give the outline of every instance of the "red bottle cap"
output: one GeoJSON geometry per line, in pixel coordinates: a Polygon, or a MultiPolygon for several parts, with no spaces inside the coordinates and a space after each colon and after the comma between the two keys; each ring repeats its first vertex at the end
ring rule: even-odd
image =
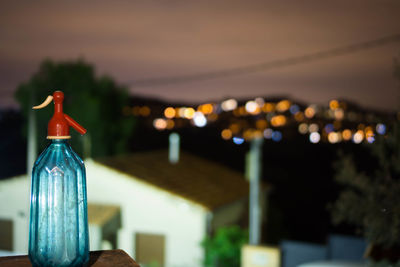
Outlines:
{"type": "Polygon", "coordinates": [[[40,105],[33,107],[33,109],[39,109],[43,108],[49,104],[53,99],[55,104],[54,115],[50,120],[48,126],[48,134],[47,139],[70,139],[69,129],[70,125],[72,127],[81,134],[86,134],[87,130],[77,123],[77,122],[67,115],[63,113],[63,104],[64,96],[63,92],[59,91],[55,91],[52,96],[48,96],[46,100],[40,105]]]}

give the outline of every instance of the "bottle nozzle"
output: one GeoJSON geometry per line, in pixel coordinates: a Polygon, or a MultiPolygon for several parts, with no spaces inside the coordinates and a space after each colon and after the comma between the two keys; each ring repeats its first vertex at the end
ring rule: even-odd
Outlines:
{"type": "Polygon", "coordinates": [[[45,107],[53,100],[53,96],[49,95],[43,103],[39,105],[32,107],[32,109],[41,109],[45,107]]]}
{"type": "Polygon", "coordinates": [[[63,113],[63,109],[62,104],[63,104],[64,94],[60,91],[54,91],[53,96],[49,95],[45,101],[41,104],[32,108],[35,109],[41,109],[47,106],[50,102],[54,100],[55,107],[55,111],[53,116],[48,125],[48,134],[47,139],[66,139],[70,138],[69,131],[69,127],[72,127],[82,135],[86,133],[86,129],[81,126],[77,122],[67,115],[63,113]]]}

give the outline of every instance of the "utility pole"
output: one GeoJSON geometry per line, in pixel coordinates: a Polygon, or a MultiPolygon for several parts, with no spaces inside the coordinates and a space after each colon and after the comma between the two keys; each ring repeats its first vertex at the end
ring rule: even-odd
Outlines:
{"type": "Polygon", "coordinates": [[[37,156],[37,136],[36,115],[34,111],[33,113],[32,107],[34,106],[34,102],[35,98],[33,89],[32,87],[30,94],[30,102],[28,113],[28,123],[27,144],[27,173],[28,179],[31,175],[32,169],[37,156]]]}
{"type": "Polygon", "coordinates": [[[262,153],[263,137],[256,137],[251,141],[249,154],[248,155],[248,162],[249,166],[248,170],[248,174],[250,182],[249,210],[249,243],[252,245],[257,245],[260,243],[261,229],[261,219],[260,196],[260,181],[262,166],[261,164],[262,160],[262,153]]]}

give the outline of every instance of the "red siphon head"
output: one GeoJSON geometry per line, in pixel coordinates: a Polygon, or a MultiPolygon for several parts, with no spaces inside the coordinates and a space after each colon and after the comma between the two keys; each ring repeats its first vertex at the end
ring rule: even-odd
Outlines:
{"type": "Polygon", "coordinates": [[[55,105],[54,114],[50,120],[48,126],[48,134],[47,139],[70,139],[69,128],[70,126],[83,135],[88,131],[80,125],[69,116],[63,113],[63,104],[64,96],[63,92],[59,91],[55,91],[52,96],[48,96],[47,98],[41,105],[33,107],[33,109],[40,109],[46,106],[53,100],[55,105]]]}

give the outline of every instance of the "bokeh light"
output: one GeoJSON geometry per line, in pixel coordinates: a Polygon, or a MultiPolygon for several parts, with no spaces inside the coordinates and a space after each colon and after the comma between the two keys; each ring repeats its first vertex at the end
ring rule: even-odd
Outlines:
{"type": "Polygon", "coordinates": [[[276,106],[276,110],[280,112],[284,112],[288,110],[289,109],[291,104],[289,100],[283,100],[279,102],[278,102],[276,106]]]}
{"type": "Polygon", "coordinates": [[[329,106],[331,110],[335,110],[335,109],[339,108],[339,102],[336,100],[331,100],[329,104],[329,106]]]}
{"type": "Polygon", "coordinates": [[[229,129],[224,129],[221,133],[221,137],[225,140],[229,140],[232,136],[232,131],[229,129]]]}
{"type": "Polygon", "coordinates": [[[319,126],[315,123],[313,123],[309,125],[308,130],[310,133],[314,132],[318,132],[319,130],[319,126]]]}
{"type": "Polygon", "coordinates": [[[259,108],[256,102],[254,101],[248,101],[245,106],[245,110],[249,113],[254,114],[259,113],[259,108]]]}
{"type": "Polygon", "coordinates": [[[167,107],[164,111],[164,116],[167,118],[171,119],[175,117],[176,113],[175,109],[172,107],[167,107]]]}
{"type": "Polygon", "coordinates": [[[283,115],[278,115],[271,118],[271,125],[275,127],[279,127],[285,125],[286,123],[286,117],[283,115]]]}
{"type": "Polygon", "coordinates": [[[221,103],[221,107],[224,111],[228,111],[235,110],[237,107],[237,101],[234,99],[230,99],[226,100],[221,103]]]}
{"type": "Polygon", "coordinates": [[[306,117],[309,118],[313,118],[315,116],[316,110],[314,106],[310,106],[306,108],[304,112],[306,117]]]}
{"type": "Polygon", "coordinates": [[[275,104],[273,103],[265,103],[262,108],[262,111],[266,113],[273,112],[275,109],[275,104]]]}
{"type": "Polygon", "coordinates": [[[339,108],[338,108],[334,110],[334,118],[337,120],[342,120],[344,117],[344,113],[343,109],[339,108]]]}
{"type": "Polygon", "coordinates": [[[165,119],[161,118],[158,118],[153,121],[153,126],[158,130],[163,130],[167,127],[167,123],[165,119]]]}
{"type": "Polygon", "coordinates": [[[334,125],[330,123],[326,125],[325,125],[324,129],[327,134],[328,132],[328,134],[334,130],[334,125]]]}
{"type": "Polygon", "coordinates": [[[294,104],[291,106],[290,105],[290,110],[289,108],[291,114],[295,114],[299,112],[300,111],[300,107],[298,105],[294,104]]]}
{"type": "Polygon", "coordinates": [[[347,141],[351,139],[352,135],[352,134],[351,130],[347,129],[345,129],[344,131],[343,129],[342,136],[343,140],[346,140],[347,141]]]}
{"type": "Polygon", "coordinates": [[[169,119],[166,121],[167,125],[166,123],[166,128],[170,130],[174,128],[175,124],[175,122],[173,120],[169,119]]]}
{"type": "Polygon", "coordinates": [[[295,120],[299,122],[303,121],[304,119],[304,113],[300,111],[298,112],[294,115],[295,120]]]}
{"type": "Polygon", "coordinates": [[[229,127],[229,128],[233,134],[237,134],[238,133],[240,129],[240,125],[237,123],[232,123],[229,127]]]}
{"type": "Polygon", "coordinates": [[[309,139],[311,143],[318,143],[320,140],[320,134],[317,132],[313,132],[309,135],[309,139]]]}
{"type": "Polygon", "coordinates": [[[379,122],[376,126],[376,132],[381,135],[384,135],[386,132],[386,126],[384,124],[380,123],[379,122]]]}
{"type": "Polygon", "coordinates": [[[269,128],[268,128],[264,130],[263,134],[264,138],[269,139],[273,138],[272,137],[273,130],[269,128]]]}
{"type": "Polygon", "coordinates": [[[267,128],[267,121],[263,119],[260,119],[256,121],[256,128],[262,130],[266,128],[267,128]]]}
{"type": "Polygon", "coordinates": [[[211,114],[213,112],[214,108],[212,104],[208,103],[209,104],[204,104],[199,106],[198,108],[198,112],[199,111],[206,115],[211,114]]]}
{"type": "Polygon", "coordinates": [[[273,131],[272,135],[271,137],[273,141],[278,142],[282,140],[282,133],[279,131],[273,131]]]}
{"type": "Polygon", "coordinates": [[[183,113],[185,118],[190,119],[192,119],[194,117],[195,111],[193,108],[189,107],[190,108],[185,108],[184,113],[183,113]]]}
{"type": "Polygon", "coordinates": [[[233,142],[238,145],[243,144],[244,143],[244,139],[240,137],[233,137],[233,142]]]}
{"type": "Polygon", "coordinates": [[[151,111],[149,107],[148,106],[144,106],[140,108],[139,113],[140,115],[146,117],[150,115],[151,111]]]}
{"type": "Polygon", "coordinates": [[[304,134],[306,134],[308,131],[308,125],[305,123],[301,123],[298,127],[298,129],[299,133],[304,134]]]}
{"type": "Polygon", "coordinates": [[[334,132],[330,132],[328,135],[328,141],[333,144],[337,143],[341,141],[342,135],[340,133],[334,132]]]}
{"type": "Polygon", "coordinates": [[[364,132],[362,130],[358,130],[353,136],[353,142],[357,144],[361,143],[363,141],[364,137],[364,132]]]}
{"type": "Polygon", "coordinates": [[[193,121],[195,125],[195,126],[199,127],[203,127],[207,124],[207,120],[203,113],[201,112],[195,112],[193,117],[193,121]]]}

